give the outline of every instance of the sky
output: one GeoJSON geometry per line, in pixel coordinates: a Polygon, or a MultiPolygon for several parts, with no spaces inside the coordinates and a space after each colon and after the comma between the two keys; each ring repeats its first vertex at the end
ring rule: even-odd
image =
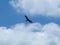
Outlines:
{"type": "Polygon", "coordinates": [[[60,0],[0,0],[0,45],[60,45],[60,0]],[[26,20],[24,16],[27,15],[29,19],[33,21],[33,23],[26,22],[26,20]]]}
{"type": "MultiPolygon", "coordinates": [[[[16,8],[14,8],[9,4],[9,0],[0,0],[0,25],[3,26],[11,27],[9,26],[19,23],[23,22],[21,23],[26,23],[25,20],[24,14],[25,15],[27,14],[22,13],[16,13],[18,12],[14,9],[16,8]]],[[[54,22],[60,24],[59,19],[60,21],[60,18],[55,18],[49,17],[49,18],[45,16],[40,16],[41,14],[37,16],[29,16],[31,15],[27,16],[32,19],[31,20],[34,22],[38,22],[42,24],[45,24],[50,22],[54,22]],[[40,19],[40,20],[39,21],[39,19],[40,19]]]]}

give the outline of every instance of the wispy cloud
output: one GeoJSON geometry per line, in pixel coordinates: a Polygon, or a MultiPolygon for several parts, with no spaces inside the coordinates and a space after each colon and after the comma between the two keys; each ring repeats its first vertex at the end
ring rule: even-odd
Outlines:
{"type": "Polygon", "coordinates": [[[53,17],[60,17],[60,0],[12,0],[8,2],[18,11],[21,11],[25,13],[25,14],[36,15],[41,15],[46,16],[50,17],[48,16],[53,17]]]}
{"type": "Polygon", "coordinates": [[[13,26],[11,26],[11,28],[4,27],[0,27],[0,45],[60,45],[60,25],[53,23],[48,23],[50,24],[41,25],[40,23],[36,23],[25,25],[27,24],[21,23],[19,24],[17,24],[13,26]],[[37,30],[39,32],[33,32],[37,30]]]}

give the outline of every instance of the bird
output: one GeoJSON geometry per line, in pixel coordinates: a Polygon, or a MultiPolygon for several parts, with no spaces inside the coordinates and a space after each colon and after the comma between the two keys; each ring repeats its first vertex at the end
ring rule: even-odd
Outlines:
{"type": "Polygon", "coordinates": [[[26,21],[27,23],[27,21],[31,23],[33,22],[25,15],[26,21]]]}

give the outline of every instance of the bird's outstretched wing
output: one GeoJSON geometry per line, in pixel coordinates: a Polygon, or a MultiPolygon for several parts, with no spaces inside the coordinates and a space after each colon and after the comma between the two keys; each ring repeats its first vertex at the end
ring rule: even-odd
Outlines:
{"type": "Polygon", "coordinates": [[[25,15],[26,20],[29,20],[27,16],[25,15]]]}
{"type": "Polygon", "coordinates": [[[31,22],[33,21],[29,20],[30,23],[33,23],[31,22]]]}
{"type": "Polygon", "coordinates": [[[30,21],[28,22],[32,23],[32,21],[28,19],[28,18],[25,14],[26,21],[30,21]]]}

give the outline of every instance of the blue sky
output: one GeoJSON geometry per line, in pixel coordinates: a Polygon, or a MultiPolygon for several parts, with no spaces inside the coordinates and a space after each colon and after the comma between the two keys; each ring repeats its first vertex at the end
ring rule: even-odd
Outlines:
{"type": "MultiPolygon", "coordinates": [[[[5,26],[10,27],[12,25],[19,23],[27,23],[25,22],[25,18],[24,15],[26,14],[21,13],[17,13],[17,11],[9,4],[9,0],[0,0],[0,26],[5,26]]],[[[33,16],[27,16],[34,22],[38,22],[42,24],[51,23],[49,22],[54,22],[58,24],[60,24],[60,20],[59,22],[60,18],[52,18],[48,17],[50,18],[43,16],[37,16],[31,17],[33,16]]]]}
{"type": "Polygon", "coordinates": [[[0,45],[60,45],[60,6],[59,8],[60,4],[60,0],[0,0],[0,45]],[[33,23],[26,22],[26,20],[24,16],[25,15],[27,15],[29,19],[33,21],[33,23]]]}

